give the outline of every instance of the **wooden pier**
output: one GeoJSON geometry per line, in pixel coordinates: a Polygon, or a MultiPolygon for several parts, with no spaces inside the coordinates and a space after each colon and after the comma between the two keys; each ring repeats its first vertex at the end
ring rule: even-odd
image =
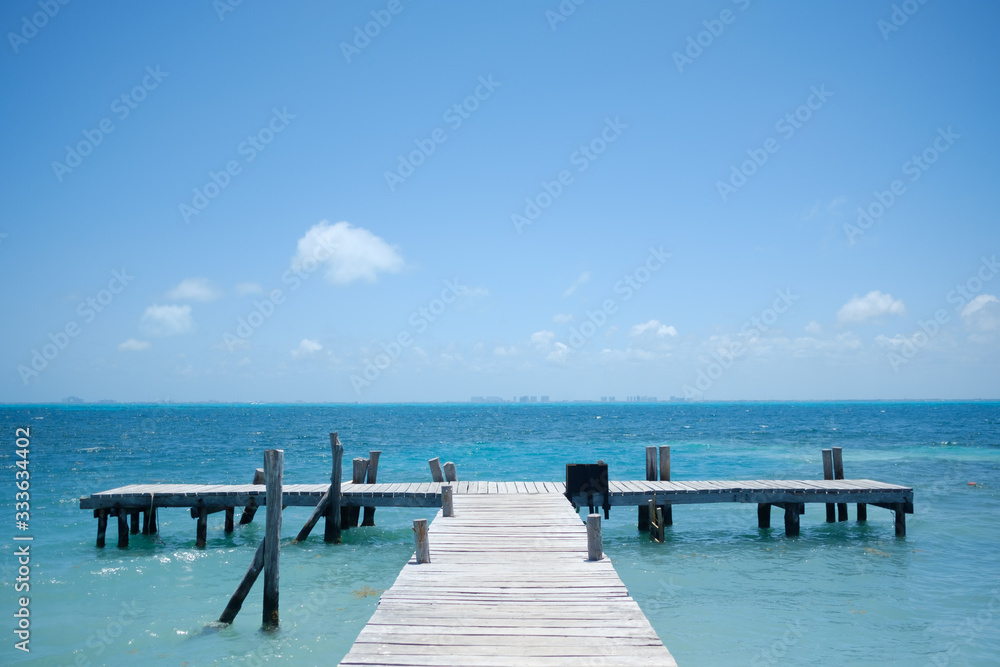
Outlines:
{"type": "Polygon", "coordinates": [[[676,663],[620,580],[609,559],[588,560],[588,531],[557,485],[533,483],[483,483],[457,483],[452,518],[438,513],[427,534],[430,562],[418,564],[413,557],[381,599],[377,609],[341,665],[507,665],[513,666],[594,664],[668,667],[676,663]]]}

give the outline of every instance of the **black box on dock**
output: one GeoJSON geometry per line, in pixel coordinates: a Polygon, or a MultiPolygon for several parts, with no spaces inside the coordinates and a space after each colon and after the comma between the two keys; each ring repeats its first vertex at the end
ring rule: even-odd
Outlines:
{"type": "Polygon", "coordinates": [[[604,462],[591,464],[566,464],[566,496],[575,506],[586,505],[593,511],[594,506],[601,505],[605,511],[605,518],[608,517],[610,506],[608,475],[608,465],[604,462]]]}

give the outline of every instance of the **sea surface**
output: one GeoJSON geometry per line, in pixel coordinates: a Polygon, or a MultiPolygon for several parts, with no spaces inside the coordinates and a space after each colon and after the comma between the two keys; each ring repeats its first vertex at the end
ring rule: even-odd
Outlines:
{"type": "Polygon", "coordinates": [[[0,406],[3,528],[0,665],[329,665],[341,660],[412,552],[412,518],[433,517],[432,510],[379,508],[374,527],[347,530],[341,546],[322,543],[322,523],[303,544],[289,544],[308,516],[309,508],[287,508],[283,517],[279,631],[262,633],[260,580],[232,627],[212,628],[249,564],[263,533],[263,510],[255,522],[225,535],[221,513],[210,516],[207,549],[195,549],[195,523],[185,509],[160,509],[158,536],[133,535],[126,551],[115,547],[117,528],[110,522],[107,548],[95,548],[96,519],[77,505],[80,496],[132,483],[249,483],[267,448],[285,450],[285,483],[324,483],[330,472],[329,432],[338,431],[348,460],[380,449],[379,482],[430,481],[428,458],[455,461],[460,480],[564,480],[566,463],[607,461],[612,479],[644,479],[644,447],[672,446],[672,480],[822,478],[821,449],[843,446],[846,477],[874,479],[914,487],[916,513],[907,517],[907,537],[895,538],[890,511],[870,506],[868,523],[846,522],[826,525],[822,505],[807,505],[799,537],[785,538],[781,513],[775,510],[770,531],[757,529],[755,505],[727,504],[676,507],[665,544],[652,544],[636,529],[636,509],[614,507],[603,529],[605,549],[626,585],[680,665],[1000,665],[1000,402],[846,402],[826,403],[311,405],[200,405],[0,406]],[[16,432],[18,427],[30,428],[30,520],[27,532],[15,526],[16,432]],[[16,593],[15,535],[30,536],[30,592],[16,593]],[[30,654],[15,649],[18,597],[30,596],[30,654]]]}

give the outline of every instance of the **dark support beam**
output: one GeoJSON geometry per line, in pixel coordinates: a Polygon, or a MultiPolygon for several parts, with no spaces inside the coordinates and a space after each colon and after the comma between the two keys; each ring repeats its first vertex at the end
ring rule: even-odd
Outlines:
{"type": "MultiPolygon", "coordinates": [[[[833,480],[833,461],[831,449],[822,449],[824,480],[833,480]]],[[[826,503],[826,522],[831,523],[835,522],[835,504],[831,503],[826,503]]]]}
{"type": "Polygon", "coordinates": [[[864,503],[857,503],[857,522],[867,522],[867,505],[864,503]]]}
{"type": "Polygon", "coordinates": [[[762,529],[766,529],[770,528],[771,509],[771,505],[767,503],[758,503],[757,507],[758,527],[762,529]]]}
{"type": "Polygon", "coordinates": [[[128,514],[125,510],[120,508],[117,510],[118,532],[118,548],[127,548],[129,543],[129,537],[128,514]]]}
{"type": "Polygon", "coordinates": [[[151,534],[149,532],[150,510],[142,510],[142,534],[145,535],[151,534]]]}
{"type": "Polygon", "coordinates": [[[225,508],[225,533],[232,533],[234,530],[234,509],[236,508],[230,507],[225,508]]]}
{"type": "MultiPolygon", "coordinates": [[[[835,446],[832,450],[832,454],[834,470],[834,480],[844,480],[844,473],[842,452],[842,448],[835,446]]],[[[837,503],[838,521],[848,521],[848,516],[847,503],[837,503]]]]}
{"type": "Polygon", "coordinates": [[[140,530],[140,525],[139,510],[132,510],[129,512],[130,524],[130,534],[138,534],[140,530]]]}
{"type": "MultiPolygon", "coordinates": [[[[207,521],[208,511],[206,507],[203,506],[198,508],[196,536],[196,548],[205,548],[207,540],[207,521]]],[[[192,509],[192,513],[195,509],[195,508],[192,509]]]]}
{"type": "Polygon", "coordinates": [[[98,527],[96,545],[97,548],[105,548],[105,542],[108,517],[108,510],[104,509],[94,511],[98,519],[98,527]]]}
{"type": "Polygon", "coordinates": [[[785,532],[787,537],[798,536],[800,533],[800,516],[802,509],[800,504],[796,503],[785,503],[785,532]]]}
{"type": "Polygon", "coordinates": [[[905,510],[905,505],[902,503],[896,503],[893,509],[895,516],[895,535],[898,537],[905,537],[906,533],[905,510]]]}

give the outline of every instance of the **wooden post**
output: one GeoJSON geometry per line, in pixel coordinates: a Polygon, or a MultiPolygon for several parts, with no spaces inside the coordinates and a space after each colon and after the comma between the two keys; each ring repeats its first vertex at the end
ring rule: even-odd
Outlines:
{"type": "MultiPolygon", "coordinates": [[[[657,448],[654,446],[647,446],[645,451],[646,457],[646,481],[655,481],[657,476],[657,448]]],[[[649,529],[650,511],[648,506],[639,506],[638,511],[638,528],[640,531],[649,529]]]]}
{"type": "MultiPolygon", "coordinates": [[[[670,446],[659,446],[659,481],[670,481],[670,446]]],[[[673,522],[672,519],[672,505],[666,504],[661,506],[664,521],[662,526],[671,526],[673,522]]]]}
{"type": "Polygon", "coordinates": [[[248,569],[241,582],[228,603],[226,608],[220,617],[219,622],[227,624],[231,624],[241,609],[244,601],[258,577],[264,562],[265,541],[262,540],[248,569]]]}
{"type": "Polygon", "coordinates": [[[149,510],[149,534],[152,535],[158,533],[157,520],[157,514],[158,510],[155,505],[149,510]]]}
{"type": "Polygon", "coordinates": [[[265,629],[273,629],[279,626],[279,571],[280,537],[282,513],[283,450],[275,449],[264,451],[264,465],[266,485],[266,515],[264,549],[264,581],[262,623],[265,629]]]}
{"type": "Polygon", "coordinates": [[[413,522],[413,529],[415,536],[415,559],[417,564],[430,563],[428,536],[428,528],[426,519],[415,519],[413,522]]]}
{"type": "Polygon", "coordinates": [[[663,521],[663,515],[662,506],[657,506],[655,511],[657,530],[657,541],[661,543],[664,542],[665,537],[665,533],[663,521]]]}
{"type": "Polygon", "coordinates": [[[151,512],[150,510],[142,510],[142,527],[141,531],[143,535],[149,535],[149,530],[150,516],[151,512]]]}
{"type": "MultiPolygon", "coordinates": [[[[256,501],[251,497],[241,516],[240,524],[245,525],[251,523],[253,520],[258,507],[256,501]]],[[[264,472],[262,468],[257,468],[255,471],[252,483],[254,485],[264,485],[264,472]]]]}
{"type": "Polygon", "coordinates": [[[757,509],[758,523],[758,527],[762,529],[770,528],[771,505],[767,503],[758,503],[757,509]]]}
{"type": "MultiPolygon", "coordinates": [[[[375,484],[377,480],[377,468],[381,451],[370,451],[366,482],[368,484],[375,484]]],[[[374,518],[376,507],[365,507],[361,526],[375,526],[374,518]]]]}
{"type": "MultiPolygon", "coordinates": [[[[844,480],[844,474],[842,452],[842,448],[835,446],[832,450],[832,454],[834,470],[834,479],[839,480],[844,480]]],[[[847,503],[837,503],[838,521],[848,521],[848,516],[847,503]]]]}
{"type": "Polygon", "coordinates": [[[655,501],[651,499],[647,501],[647,518],[649,516],[648,525],[650,541],[656,541],[655,508],[655,501]]]}
{"type": "Polygon", "coordinates": [[[96,545],[97,548],[105,548],[105,543],[108,515],[108,509],[100,509],[95,512],[98,520],[98,527],[96,545]]]}
{"type": "Polygon", "coordinates": [[[446,482],[457,482],[457,473],[455,465],[453,462],[446,462],[443,467],[446,482]]]}
{"type": "MultiPolygon", "coordinates": [[[[824,480],[833,480],[833,472],[832,449],[822,449],[822,453],[824,480]]],[[[826,522],[831,523],[835,522],[835,504],[831,503],[826,503],[826,522]]]]}
{"type": "Polygon", "coordinates": [[[129,512],[130,520],[130,534],[138,534],[140,530],[139,514],[140,510],[132,510],[129,512]]]}
{"type": "Polygon", "coordinates": [[[123,509],[118,507],[117,511],[118,529],[118,548],[127,548],[129,543],[128,513],[123,509]]]}
{"type": "Polygon", "coordinates": [[[785,503],[785,532],[787,537],[798,536],[800,533],[800,504],[796,503],[785,503]]]}
{"type": "Polygon", "coordinates": [[[857,522],[867,522],[867,505],[864,503],[857,503],[857,522]]]}
{"type": "Polygon", "coordinates": [[[603,546],[601,528],[601,515],[595,513],[587,516],[588,557],[590,561],[598,561],[602,559],[603,555],[603,546]]]}
{"type": "Polygon", "coordinates": [[[442,515],[445,517],[454,517],[453,494],[453,487],[450,485],[444,485],[441,487],[442,501],[442,515]]]}
{"type": "Polygon", "coordinates": [[[893,509],[895,516],[895,533],[896,537],[905,537],[906,533],[905,514],[905,504],[901,503],[894,503],[893,509]]]}
{"type": "Polygon", "coordinates": [[[436,457],[429,460],[429,464],[432,476],[432,481],[443,483],[445,479],[442,471],[439,457],[436,457]]]}
{"type": "Polygon", "coordinates": [[[232,533],[234,530],[234,507],[227,507],[225,510],[225,533],[232,533]]]}
{"type": "MultiPolygon", "coordinates": [[[[352,484],[364,484],[365,482],[369,460],[360,456],[353,459],[353,465],[352,484]]],[[[358,527],[361,509],[360,505],[343,508],[349,511],[349,527],[358,527]]]]}
{"type": "Polygon", "coordinates": [[[208,512],[206,507],[202,506],[197,508],[198,515],[197,516],[196,543],[196,548],[205,548],[207,540],[207,520],[208,512]]]}
{"type": "Polygon", "coordinates": [[[326,515],[324,541],[331,543],[341,543],[341,528],[340,524],[342,491],[342,464],[343,448],[339,440],[338,432],[330,433],[330,440],[333,460],[332,465],[330,493],[330,500],[326,515]]]}

